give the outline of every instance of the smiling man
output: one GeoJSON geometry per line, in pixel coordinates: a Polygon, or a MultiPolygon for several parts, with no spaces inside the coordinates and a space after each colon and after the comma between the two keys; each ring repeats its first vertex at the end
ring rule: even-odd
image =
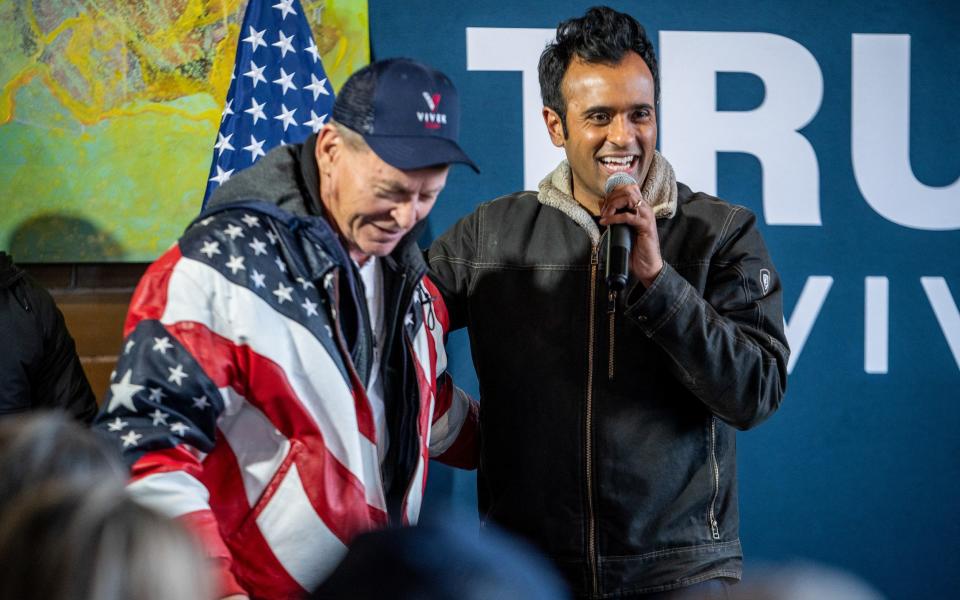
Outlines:
{"type": "Polygon", "coordinates": [[[579,598],[726,598],[728,582],[740,578],[742,557],[738,531],[735,431],[759,424],[779,406],[785,390],[788,352],[783,327],[780,283],[751,212],[677,183],[671,166],[657,151],[658,66],[651,42],[635,18],[603,7],[559,24],[556,40],[543,51],[539,66],[544,119],[552,142],[565,150],[566,159],[540,183],[539,192],[519,192],[483,204],[433,243],[429,253],[432,275],[446,300],[453,328],[468,327],[481,393],[482,456],[478,487],[481,515],[529,538],[554,559],[579,598]],[[626,225],[632,241],[626,289],[608,288],[603,273],[605,240],[611,225],[626,225]],[[624,173],[639,183],[609,185],[610,178],[624,173]]]}
{"type": "Polygon", "coordinates": [[[130,491],[140,501],[193,526],[220,570],[221,593],[269,598],[300,597],[313,590],[346,553],[346,546],[358,533],[379,527],[417,522],[429,457],[459,466],[472,466],[476,455],[476,405],[443,374],[446,313],[415,242],[422,224],[443,189],[450,163],[473,164],[457,144],[459,118],[457,92],[446,76],[421,63],[401,59],[376,62],[352,75],[334,101],[333,120],[303,144],[279,147],[217,189],[208,208],[146,273],[133,297],[126,322],[124,349],[96,426],[123,454],[132,472],[130,491]],[[434,100],[432,121],[421,120],[425,92],[434,100]]]}

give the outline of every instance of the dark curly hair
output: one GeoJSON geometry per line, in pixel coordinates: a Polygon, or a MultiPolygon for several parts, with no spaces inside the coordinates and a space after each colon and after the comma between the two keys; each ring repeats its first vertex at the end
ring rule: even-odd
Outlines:
{"type": "Polygon", "coordinates": [[[576,56],[589,63],[618,64],[628,50],[636,52],[650,69],[654,81],[655,101],[659,103],[660,86],[657,59],[651,42],[641,24],[631,16],[604,6],[590,8],[583,17],[569,19],[560,23],[557,28],[555,41],[547,46],[542,53],[538,65],[540,87],[543,104],[553,110],[560,116],[565,136],[567,135],[566,118],[566,103],[561,90],[562,79],[572,59],[576,56]]]}

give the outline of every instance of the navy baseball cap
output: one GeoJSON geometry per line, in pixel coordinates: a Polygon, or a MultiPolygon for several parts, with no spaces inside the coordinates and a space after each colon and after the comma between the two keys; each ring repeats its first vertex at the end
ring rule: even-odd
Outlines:
{"type": "Polygon", "coordinates": [[[452,163],[466,164],[479,173],[479,169],[458,145],[459,125],[459,102],[456,88],[446,75],[422,63],[410,59],[396,58],[374,62],[352,74],[335,98],[333,110],[333,120],[360,134],[379,158],[398,169],[411,170],[452,163]]]}

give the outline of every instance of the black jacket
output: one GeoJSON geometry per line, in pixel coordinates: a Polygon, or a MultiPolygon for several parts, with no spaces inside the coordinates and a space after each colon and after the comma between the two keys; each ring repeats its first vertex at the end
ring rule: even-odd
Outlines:
{"type": "Polygon", "coordinates": [[[665,268],[648,290],[637,284],[611,314],[603,274],[602,238],[588,214],[570,197],[544,201],[548,176],[538,194],[526,191],[485,203],[438,239],[428,252],[433,276],[451,312],[452,329],[467,326],[481,393],[481,459],[479,489],[481,515],[527,537],[552,556],[579,596],[606,598],[677,588],[718,577],[740,578],[742,557],[739,539],[734,428],[746,429],[767,418],[779,405],[785,390],[788,351],[783,330],[780,283],[751,212],[671,182],[672,218],[657,219],[665,268]]]}
{"type": "Polygon", "coordinates": [[[0,416],[36,409],[63,409],[85,423],[91,422],[97,411],[95,397],[86,378],[75,350],[74,342],[67,330],[63,317],[50,294],[15,265],[7,254],[0,252],[0,339],[3,345],[0,349],[0,416]]]}

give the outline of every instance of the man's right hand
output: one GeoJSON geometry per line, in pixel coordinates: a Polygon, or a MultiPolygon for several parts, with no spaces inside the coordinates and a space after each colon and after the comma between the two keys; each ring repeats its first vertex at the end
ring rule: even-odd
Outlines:
{"type": "Polygon", "coordinates": [[[618,185],[607,196],[601,212],[600,225],[609,226],[616,224],[625,224],[633,230],[633,240],[630,261],[631,274],[648,289],[660,273],[664,264],[661,254],[655,213],[645,201],[639,185],[618,185]]]}

